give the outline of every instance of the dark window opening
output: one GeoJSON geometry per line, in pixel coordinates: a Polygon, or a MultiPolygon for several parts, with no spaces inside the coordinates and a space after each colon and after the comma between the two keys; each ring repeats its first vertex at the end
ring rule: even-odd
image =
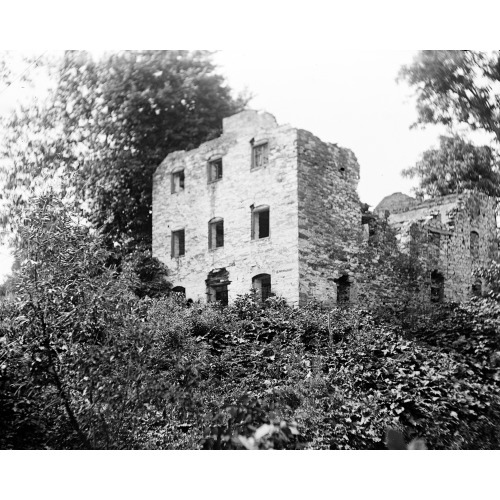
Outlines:
{"type": "Polygon", "coordinates": [[[478,259],[479,257],[479,235],[476,231],[472,231],[470,234],[470,252],[472,259],[478,259]]]}
{"type": "Polygon", "coordinates": [[[206,281],[207,289],[207,301],[215,303],[216,302],[220,303],[223,305],[228,305],[228,285],[230,284],[228,271],[224,268],[212,271],[209,274],[206,281]]]}
{"type": "Polygon", "coordinates": [[[256,296],[259,300],[265,301],[272,296],[271,285],[271,276],[268,274],[262,274],[256,276],[252,278],[252,288],[255,290],[256,296]]]}
{"type": "Polygon", "coordinates": [[[223,286],[214,287],[215,295],[215,302],[219,302],[223,305],[228,305],[228,292],[227,285],[223,285],[223,286]]]}
{"type": "Polygon", "coordinates": [[[377,223],[376,218],[373,214],[363,213],[362,216],[361,222],[363,226],[365,233],[367,233],[370,238],[376,234],[376,225],[377,223]]]}
{"type": "Polygon", "coordinates": [[[473,283],[472,288],[472,295],[476,297],[481,297],[482,295],[482,281],[479,279],[478,279],[473,283]]]}
{"type": "Polygon", "coordinates": [[[431,302],[435,303],[439,303],[443,302],[444,298],[444,276],[439,272],[435,270],[431,274],[431,302]]]}
{"type": "Polygon", "coordinates": [[[171,178],[171,193],[175,193],[184,190],[184,170],[172,173],[171,178]]]}
{"type": "Polygon", "coordinates": [[[186,293],[185,288],[181,286],[177,286],[173,288],[172,288],[171,292],[174,293],[180,294],[184,296],[185,298],[186,293]]]}
{"type": "Polygon", "coordinates": [[[185,255],[185,230],[181,230],[177,231],[172,231],[172,244],[171,253],[172,257],[179,257],[185,255]]]}
{"type": "Polygon", "coordinates": [[[438,260],[440,256],[441,235],[438,233],[433,232],[429,232],[428,235],[428,244],[429,242],[428,248],[429,256],[434,259],[438,260]]]}
{"type": "Polygon", "coordinates": [[[222,179],[223,175],[223,167],[222,158],[215,160],[209,162],[208,167],[208,182],[214,182],[219,180],[222,179]]]}
{"type": "Polygon", "coordinates": [[[337,304],[342,305],[348,304],[350,301],[350,283],[348,275],[344,275],[339,278],[335,280],[337,287],[337,304]]]}
{"type": "Polygon", "coordinates": [[[269,237],[270,233],[270,211],[268,206],[253,209],[252,214],[252,239],[258,239],[265,238],[269,237]]]}
{"type": "Polygon", "coordinates": [[[209,223],[209,248],[213,249],[225,246],[224,245],[224,222],[222,218],[212,219],[209,223]]]}
{"type": "Polygon", "coordinates": [[[267,166],[268,162],[268,143],[262,143],[264,144],[252,145],[252,164],[251,169],[255,169],[267,166]]]}

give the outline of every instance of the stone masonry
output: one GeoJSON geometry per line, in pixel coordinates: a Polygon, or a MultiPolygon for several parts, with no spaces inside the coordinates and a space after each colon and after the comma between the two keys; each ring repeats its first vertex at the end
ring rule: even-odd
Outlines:
{"type": "Polygon", "coordinates": [[[375,271],[380,264],[375,256],[370,274],[360,260],[371,236],[370,218],[386,219],[396,229],[400,249],[419,247],[419,255],[425,260],[428,289],[421,292],[432,301],[461,301],[485,291],[484,285],[473,276],[474,269],[488,264],[498,254],[495,199],[479,193],[470,192],[422,201],[398,192],[383,199],[371,215],[362,216],[357,191],[360,168],[352,151],[322,141],[309,132],[278,123],[270,113],[247,110],[223,120],[223,134],[193,150],[171,153],[158,167],[153,180],[153,254],[166,264],[172,286],[192,300],[229,302],[253,289],[263,298],[273,294],[294,305],[303,305],[314,298],[326,305],[363,301],[369,306],[370,297],[386,302],[380,289],[391,280],[375,271]]]}
{"type": "Polygon", "coordinates": [[[304,303],[313,298],[328,305],[337,303],[338,280],[343,277],[347,278],[348,292],[347,301],[351,302],[355,301],[355,290],[349,263],[357,251],[358,236],[361,230],[360,202],[357,193],[357,187],[359,179],[359,165],[352,151],[330,144],[324,143],[312,134],[303,130],[298,130],[298,186],[299,240],[299,284],[300,302],[304,303]]]}
{"type": "MultiPolygon", "coordinates": [[[[314,298],[330,304],[337,301],[337,280],[341,278],[349,254],[356,252],[347,235],[361,230],[361,217],[356,189],[359,178],[359,167],[352,151],[324,143],[309,132],[286,125],[279,126],[271,114],[248,110],[223,120],[223,132],[220,138],[202,144],[198,149],[171,153],[158,168],[153,179],[153,252],[169,269],[169,281],[189,298],[204,301],[223,300],[225,292],[229,301],[260,287],[286,299],[289,304],[301,305],[314,298]]],[[[349,294],[349,279],[346,275],[347,287],[345,293],[349,294]]]]}
{"type": "Polygon", "coordinates": [[[473,272],[476,268],[487,265],[498,254],[498,245],[496,233],[496,200],[482,193],[466,192],[423,201],[419,201],[400,193],[386,197],[374,210],[381,217],[387,217],[390,224],[398,230],[401,246],[406,247],[411,240],[417,238],[426,262],[430,280],[431,292],[430,298],[436,301],[465,301],[473,295],[479,295],[485,291],[483,282],[474,277],[473,272]],[[432,296],[432,286],[435,292],[432,296]]]}

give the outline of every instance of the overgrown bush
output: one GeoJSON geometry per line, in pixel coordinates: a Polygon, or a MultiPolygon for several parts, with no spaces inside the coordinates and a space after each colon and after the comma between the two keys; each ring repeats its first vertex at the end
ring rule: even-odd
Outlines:
{"type": "Polygon", "coordinates": [[[123,257],[122,265],[126,274],[127,272],[132,291],[140,298],[148,297],[153,298],[161,297],[167,295],[171,289],[171,285],[166,278],[168,273],[167,267],[156,258],[152,256],[151,250],[147,249],[137,249],[133,252],[123,257]]]}
{"type": "Polygon", "coordinates": [[[7,448],[288,449],[385,449],[384,437],[388,428],[401,430],[407,442],[423,436],[430,449],[499,448],[498,324],[495,310],[479,299],[466,306],[444,306],[415,322],[415,328],[403,330],[390,314],[353,309],[323,310],[317,303],[294,309],[277,297],[261,302],[252,294],[239,298],[226,309],[216,305],[187,304],[181,296],[138,297],[133,291],[134,280],[130,273],[113,271],[99,237],[71,216],[60,202],[48,196],[35,201],[18,225],[18,255],[21,265],[15,278],[15,300],[3,301],[0,312],[0,447],[7,448]]]}
{"type": "MultiPolygon", "coordinates": [[[[179,341],[179,337],[187,334],[177,330],[180,320],[171,329],[167,323],[159,333],[154,322],[148,322],[148,301],[140,301],[131,291],[125,275],[119,275],[105,266],[107,254],[99,237],[72,217],[61,203],[51,197],[42,197],[34,202],[31,210],[18,221],[18,257],[22,265],[17,275],[16,301],[5,305],[2,318],[2,395],[7,420],[2,438],[5,446],[40,447],[126,448],[136,446],[137,429],[154,420],[176,390],[183,390],[179,374],[186,370],[180,354],[191,353],[186,342],[179,341]],[[167,359],[165,353],[181,353],[174,359],[167,359]]],[[[180,308],[174,308],[168,319],[171,323],[180,308]]]]}

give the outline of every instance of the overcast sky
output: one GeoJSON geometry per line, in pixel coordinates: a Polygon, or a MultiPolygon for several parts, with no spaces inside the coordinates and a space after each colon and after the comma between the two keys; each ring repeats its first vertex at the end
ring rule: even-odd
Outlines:
{"type": "MultiPolygon", "coordinates": [[[[310,131],[325,141],[332,142],[351,149],[357,156],[361,169],[359,192],[361,200],[374,206],[386,195],[399,191],[410,194],[414,182],[401,177],[400,170],[414,164],[425,149],[437,144],[439,134],[446,130],[433,126],[423,130],[409,128],[416,118],[415,105],[411,89],[403,82],[397,83],[396,79],[401,66],[412,61],[416,51],[296,51],[260,50],[234,51],[224,50],[216,53],[215,60],[230,86],[237,91],[247,89],[254,97],[250,103],[250,107],[267,111],[273,114],[280,124],[287,124],[310,131]]],[[[0,112],[5,111],[13,98],[22,93],[22,83],[17,81],[6,91],[0,93],[0,112]]]]}
{"type": "Polygon", "coordinates": [[[446,132],[442,127],[429,127],[425,130],[409,128],[416,118],[415,105],[411,90],[404,81],[397,84],[396,80],[400,67],[412,61],[416,51],[220,51],[215,57],[230,86],[237,90],[242,90],[246,87],[255,96],[249,105],[253,108],[264,110],[274,114],[280,124],[286,123],[312,132],[324,141],[336,143],[340,146],[350,148],[357,156],[361,169],[361,179],[359,185],[359,194],[362,201],[374,206],[386,195],[399,191],[410,194],[415,181],[401,178],[400,171],[404,168],[413,165],[423,151],[437,144],[439,134],[446,132]]]}

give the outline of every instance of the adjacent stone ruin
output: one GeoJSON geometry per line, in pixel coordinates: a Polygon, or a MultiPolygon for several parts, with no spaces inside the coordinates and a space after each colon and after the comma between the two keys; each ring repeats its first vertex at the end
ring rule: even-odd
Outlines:
{"type": "Polygon", "coordinates": [[[419,201],[398,193],[383,199],[374,211],[380,217],[388,217],[388,222],[398,231],[402,249],[407,248],[411,241],[417,239],[427,266],[433,290],[431,301],[462,301],[484,292],[484,285],[474,275],[474,270],[488,265],[498,254],[496,211],[496,199],[481,193],[468,191],[463,193],[450,195],[423,201],[419,201]],[[435,291],[439,280],[439,294],[435,291]]]}

